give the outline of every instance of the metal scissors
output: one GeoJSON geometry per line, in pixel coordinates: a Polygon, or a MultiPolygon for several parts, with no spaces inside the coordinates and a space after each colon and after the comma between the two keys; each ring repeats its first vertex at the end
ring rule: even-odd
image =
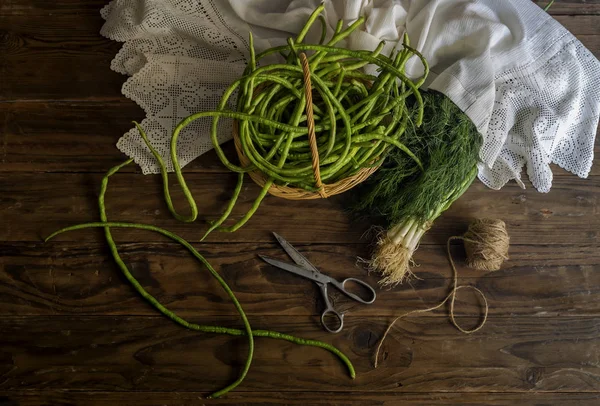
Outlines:
{"type": "Polygon", "coordinates": [[[370,285],[363,281],[355,278],[347,278],[340,282],[322,273],[313,265],[289,243],[273,231],[273,234],[279,243],[286,252],[297,265],[290,264],[264,255],[258,255],[264,261],[276,267],[311,280],[318,285],[322,294],[326,307],[321,316],[321,323],[326,330],[332,333],[337,333],[342,330],[344,314],[336,311],[329,300],[328,293],[328,284],[332,285],[347,296],[354,300],[364,304],[372,304],[376,298],[376,292],[370,285]],[[345,284],[350,281],[360,285],[368,290],[372,296],[368,301],[345,289],[345,284]],[[326,319],[327,315],[336,317],[339,327],[333,328],[327,324],[326,319]]]}

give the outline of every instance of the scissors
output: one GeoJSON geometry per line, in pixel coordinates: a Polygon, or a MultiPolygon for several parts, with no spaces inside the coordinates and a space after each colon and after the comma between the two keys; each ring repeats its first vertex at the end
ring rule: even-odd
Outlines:
{"type": "Polygon", "coordinates": [[[326,330],[331,333],[337,333],[342,330],[344,314],[336,311],[329,300],[328,293],[328,284],[332,285],[347,296],[354,300],[364,304],[372,304],[376,298],[376,292],[370,285],[363,281],[355,278],[347,278],[340,282],[322,273],[313,265],[288,242],[283,238],[273,231],[273,234],[281,246],[296,264],[295,265],[280,261],[263,255],[258,255],[264,261],[276,267],[311,280],[319,286],[326,307],[321,316],[321,323],[326,330]],[[368,290],[372,296],[368,301],[345,289],[345,284],[350,281],[359,284],[368,290]],[[334,317],[340,325],[336,328],[332,328],[326,321],[327,315],[334,317]]]}

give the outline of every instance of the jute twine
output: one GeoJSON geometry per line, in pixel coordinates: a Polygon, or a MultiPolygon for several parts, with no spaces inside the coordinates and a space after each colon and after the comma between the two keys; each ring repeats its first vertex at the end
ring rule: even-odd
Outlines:
{"type": "Polygon", "coordinates": [[[458,273],[450,251],[451,241],[462,240],[465,246],[467,266],[476,270],[489,271],[495,271],[500,269],[503,262],[508,259],[509,238],[504,221],[497,219],[476,219],[469,227],[466,233],[462,236],[452,236],[447,241],[447,255],[453,274],[452,288],[446,297],[438,305],[425,309],[419,309],[407,312],[397,317],[390,323],[376,349],[374,365],[377,369],[380,350],[388,334],[399,319],[415,314],[431,312],[441,307],[449,301],[450,305],[449,318],[454,327],[465,334],[471,334],[481,329],[486,324],[489,308],[487,300],[483,292],[476,287],[468,285],[458,285],[458,273]],[[465,329],[458,324],[455,318],[455,302],[457,291],[465,288],[473,289],[481,297],[484,307],[483,317],[477,326],[471,329],[465,329]]]}
{"type": "Polygon", "coordinates": [[[504,221],[497,219],[478,219],[471,224],[464,236],[458,238],[463,240],[466,252],[467,264],[471,268],[484,271],[495,271],[500,269],[503,262],[508,259],[509,238],[504,221]]]}
{"type": "MultiPolygon", "coordinates": [[[[311,152],[313,175],[314,173],[316,191],[310,191],[294,187],[272,184],[268,191],[269,194],[291,200],[304,200],[322,198],[326,198],[347,191],[365,180],[379,168],[380,165],[364,167],[358,170],[355,174],[331,184],[323,184],[320,172],[320,162],[315,127],[313,108],[311,73],[309,67],[309,61],[304,53],[299,54],[303,70],[303,77],[304,89],[306,100],[306,113],[309,144],[311,152]]],[[[237,154],[243,166],[248,166],[252,164],[243,153],[238,133],[238,123],[234,120],[233,132],[233,136],[237,154]]],[[[261,187],[269,180],[269,176],[259,171],[248,172],[252,180],[261,187]]]]}

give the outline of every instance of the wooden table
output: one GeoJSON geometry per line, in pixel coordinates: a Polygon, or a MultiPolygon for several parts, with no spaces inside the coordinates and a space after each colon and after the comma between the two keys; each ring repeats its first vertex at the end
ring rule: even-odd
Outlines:
{"type": "MultiPolygon", "coordinates": [[[[381,290],[374,306],[353,305],[336,296],[337,304],[349,311],[344,332],[332,336],[319,326],[320,299],[314,284],[264,265],[255,254],[283,255],[269,231],[279,232],[333,277],[360,276],[375,284],[355,263],[356,256],[368,256],[367,223],[352,223],[344,213],[340,199],[292,203],[269,197],[247,226],[233,234],[213,234],[207,242],[198,243],[206,226],[202,221],[192,225],[177,223],[167,212],[157,176],[142,176],[133,165],[114,176],[107,197],[109,219],[145,222],[167,228],[194,242],[232,287],[242,303],[254,328],[267,328],[333,343],[351,357],[359,375],[352,381],[339,361],[325,351],[267,339],[257,339],[255,360],[246,381],[220,404],[418,404],[561,405],[600,404],[600,166],[595,164],[589,179],[581,179],[556,168],[552,192],[543,194],[511,184],[495,192],[478,182],[439,220],[425,238],[417,254],[419,280],[392,290],[381,290]],[[450,326],[445,309],[401,320],[385,344],[379,369],[371,367],[375,346],[393,315],[435,304],[446,294],[451,279],[443,247],[447,237],[464,232],[472,217],[504,218],[511,234],[511,258],[499,272],[483,273],[460,267],[460,283],[478,286],[489,299],[490,316],[484,330],[467,337],[450,326]]],[[[125,78],[108,68],[120,45],[99,36],[102,20],[98,12],[107,0],[0,0],[0,405],[170,405],[211,403],[201,398],[235,378],[246,355],[246,340],[187,331],[160,316],[134,292],[113,263],[99,230],[68,233],[45,245],[41,239],[60,227],[99,219],[96,200],[102,173],[124,159],[114,143],[144,112],[119,92],[125,78]]],[[[214,280],[181,247],[150,233],[114,230],[122,255],[144,287],[170,308],[194,322],[240,326],[239,316],[214,280]]],[[[209,153],[184,170],[198,202],[201,221],[217,217],[236,180],[209,153]]],[[[550,12],[600,57],[600,0],[573,0],[556,2],[550,12]]],[[[466,292],[460,296],[456,317],[465,327],[476,324],[480,308],[476,296],[466,292]]],[[[258,190],[248,183],[236,213],[247,210],[258,190]]],[[[459,246],[454,252],[461,263],[459,246]]]]}

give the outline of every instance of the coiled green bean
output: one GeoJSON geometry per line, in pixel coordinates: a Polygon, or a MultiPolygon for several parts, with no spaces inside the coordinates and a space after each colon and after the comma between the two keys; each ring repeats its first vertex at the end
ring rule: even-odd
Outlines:
{"type": "Polygon", "coordinates": [[[177,140],[182,130],[197,119],[212,117],[210,137],[219,159],[230,170],[240,175],[230,202],[221,218],[214,222],[205,236],[214,230],[235,231],[245,224],[257,209],[272,183],[316,191],[316,181],[308,142],[305,110],[306,102],[303,78],[304,73],[297,52],[312,52],[308,59],[313,90],[313,105],[317,146],[320,157],[319,168],[322,182],[337,181],[355,174],[362,169],[380,163],[390,148],[399,148],[421,165],[417,157],[403,145],[402,138],[411,113],[405,107],[405,100],[412,96],[420,107],[410,121],[419,126],[422,120],[422,101],[418,89],[423,83],[428,72],[427,63],[421,54],[409,46],[406,35],[402,49],[393,51],[390,56],[382,55],[383,42],[373,51],[343,49],[335,45],[347,37],[363,23],[364,19],[360,18],[344,30],[340,20],[331,39],[325,43],[324,24],[320,44],[304,44],[303,40],[314,22],[321,17],[324,6],[320,5],[311,15],[296,39],[289,39],[287,45],[272,48],[258,54],[254,52],[252,35],[250,35],[250,59],[243,75],[226,89],[216,110],[192,114],[177,125],[171,137],[170,157],[180,186],[190,207],[190,215],[182,215],[176,212],[171,201],[165,163],[149,142],[142,128],[138,126],[141,135],[160,165],[164,186],[164,194],[170,211],[179,220],[189,222],[197,218],[197,206],[186,183],[177,156],[177,140]],[[222,226],[230,215],[240,192],[244,174],[250,171],[261,171],[268,179],[249,212],[236,223],[228,227],[222,226]],[[219,144],[217,129],[220,118],[230,118],[237,121],[239,144],[250,165],[243,167],[230,161],[219,144]],[[410,80],[404,73],[404,65],[413,55],[420,59],[424,67],[424,75],[416,81],[410,80]],[[274,54],[282,54],[287,63],[258,66],[263,59],[274,54]],[[360,71],[365,65],[375,65],[380,71],[378,76],[367,75],[360,71]],[[229,100],[238,91],[237,111],[228,110],[229,100]]]}

